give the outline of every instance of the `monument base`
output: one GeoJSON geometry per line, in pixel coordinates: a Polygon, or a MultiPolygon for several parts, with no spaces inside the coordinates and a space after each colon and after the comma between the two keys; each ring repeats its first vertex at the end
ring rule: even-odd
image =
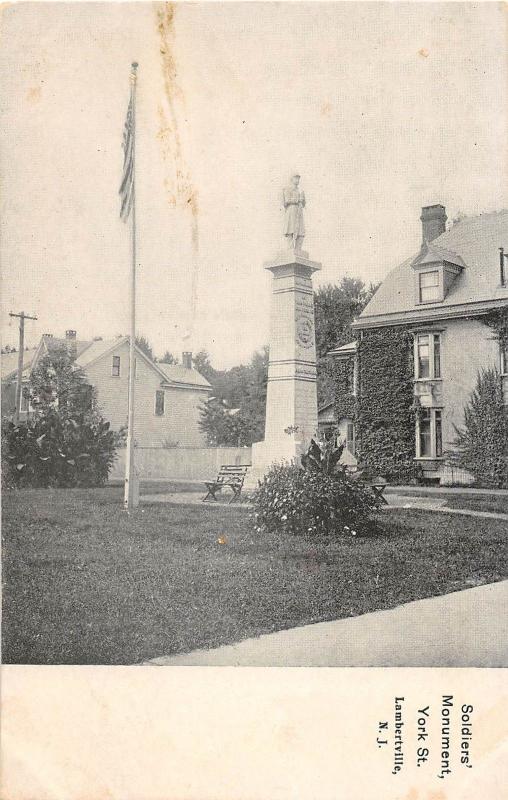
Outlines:
{"type": "Polygon", "coordinates": [[[300,457],[307,448],[305,443],[297,439],[293,436],[288,435],[285,440],[265,440],[253,444],[251,461],[252,465],[247,474],[244,485],[245,489],[249,491],[257,488],[259,482],[274,464],[291,463],[291,462],[300,463],[300,457]]]}

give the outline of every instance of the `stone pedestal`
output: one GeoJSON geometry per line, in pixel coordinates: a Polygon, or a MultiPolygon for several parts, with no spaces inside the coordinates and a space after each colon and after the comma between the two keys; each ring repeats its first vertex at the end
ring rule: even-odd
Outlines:
{"type": "Polygon", "coordinates": [[[252,450],[252,467],[248,479],[249,488],[253,488],[273,463],[298,459],[317,432],[316,354],[312,274],[321,268],[320,264],[309,259],[306,251],[290,250],[282,253],[273,261],[264,265],[273,274],[271,309],[270,340],[265,433],[264,441],[254,444],[252,450]]]}

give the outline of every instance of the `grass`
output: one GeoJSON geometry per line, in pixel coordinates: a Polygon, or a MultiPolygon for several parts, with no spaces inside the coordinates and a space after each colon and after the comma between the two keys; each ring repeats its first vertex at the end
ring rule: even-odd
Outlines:
{"type": "Polygon", "coordinates": [[[147,505],[128,517],[121,508],[122,489],[96,490],[29,490],[4,492],[3,561],[3,657],[5,663],[130,664],[158,656],[229,643],[268,632],[319,621],[353,616],[422,598],[501,579],[506,576],[505,523],[495,520],[483,520],[481,525],[471,518],[410,510],[389,511],[381,518],[386,531],[378,537],[327,541],[255,534],[246,509],[230,507],[147,505]]]}

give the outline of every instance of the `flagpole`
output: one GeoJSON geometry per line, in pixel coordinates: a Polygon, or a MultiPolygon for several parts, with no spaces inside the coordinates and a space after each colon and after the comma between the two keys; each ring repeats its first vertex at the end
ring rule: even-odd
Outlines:
{"type": "Polygon", "coordinates": [[[136,207],[135,184],[135,161],[136,143],[135,139],[136,127],[136,88],[138,63],[133,62],[130,79],[131,85],[132,129],[132,195],[131,216],[132,254],[130,282],[130,332],[129,363],[128,404],[128,421],[124,499],[124,507],[128,512],[138,505],[138,493],[136,489],[136,482],[134,452],[134,417],[135,395],[135,344],[136,330],[135,313],[136,269],[136,207]]]}

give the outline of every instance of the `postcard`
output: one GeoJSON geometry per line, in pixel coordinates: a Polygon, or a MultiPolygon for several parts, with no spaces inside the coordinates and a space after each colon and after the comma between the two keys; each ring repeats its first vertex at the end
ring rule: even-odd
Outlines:
{"type": "Polygon", "coordinates": [[[508,367],[507,16],[505,3],[429,2],[32,2],[3,4],[0,138],[2,313],[2,799],[13,800],[468,800],[507,797],[508,531],[508,367]]]}

